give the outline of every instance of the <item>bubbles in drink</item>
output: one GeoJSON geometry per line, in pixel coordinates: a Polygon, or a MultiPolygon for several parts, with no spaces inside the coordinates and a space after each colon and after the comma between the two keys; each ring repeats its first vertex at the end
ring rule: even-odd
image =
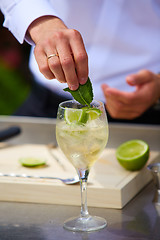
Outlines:
{"type": "Polygon", "coordinates": [[[98,158],[100,154],[106,146],[108,138],[108,129],[107,124],[98,119],[91,121],[88,124],[82,125],[75,124],[73,125],[66,124],[66,121],[62,121],[57,124],[56,132],[58,144],[65,155],[70,161],[74,166],[75,168],[80,169],[85,169],[90,168],[93,164],[98,158]]]}

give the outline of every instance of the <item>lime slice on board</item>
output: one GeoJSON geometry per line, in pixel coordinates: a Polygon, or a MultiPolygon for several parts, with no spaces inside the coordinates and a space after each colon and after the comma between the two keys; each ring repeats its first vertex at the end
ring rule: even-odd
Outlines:
{"type": "Polygon", "coordinates": [[[88,119],[88,115],[84,109],[74,109],[66,108],[65,110],[64,117],[67,123],[70,124],[74,122],[75,123],[86,123],[88,119]]]}
{"type": "Polygon", "coordinates": [[[19,159],[19,161],[21,164],[22,165],[28,167],[34,167],[44,165],[46,164],[46,161],[44,159],[40,159],[29,157],[31,158],[23,158],[19,159]]]}
{"type": "Polygon", "coordinates": [[[132,140],[125,142],[118,147],[116,151],[116,157],[119,162],[125,169],[133,171],[140,170],[146,163],[149,157],[149,147],[147,143],[141,140],[132,140]]]}

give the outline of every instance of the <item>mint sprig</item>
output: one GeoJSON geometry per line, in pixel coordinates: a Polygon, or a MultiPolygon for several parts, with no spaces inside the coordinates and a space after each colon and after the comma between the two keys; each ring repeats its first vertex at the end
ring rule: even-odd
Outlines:
{"type": "Polygon", "coordinates": [[[88,78],[87,82],[83,85],[80,84],[78,89],[76,90],[72,90],[67,87],[68,88],[63,89],[64,91],[69,92],[72,94],[73,98],[81,104],[83,105],[87,105],[90,106],[91,101],[92,103],[93,98],[93,94],[92,85],[90,80],[89,77],[88,78]]]}

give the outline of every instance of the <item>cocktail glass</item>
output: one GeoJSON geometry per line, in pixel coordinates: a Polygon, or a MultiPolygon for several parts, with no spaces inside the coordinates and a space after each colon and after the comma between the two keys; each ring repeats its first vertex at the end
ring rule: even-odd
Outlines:
{"type": "Polygon", "coordinates": [[[98,230],[104,228],[107,224],[106,220],[100,217],[94,216],[89,215],[87,204],[87,181],[91,166],[96,162],[100,154],[104,149],[107,143],[108,139],[108,123],[105,109],[103,103],[99,101],[93,101],[90,106],[93,107],[93,112],[89,110],[87,114],[82,110],[87,108],[80,104],[74,100],[69,101],[63,102],[59,105],[57,116],[56,132],[56,136],[58,144],[62,151],[75,168],[78,174],[80,180],[81,198],[81,211],[80,216],[68,219],[64,223],[64,228],[69,230],[76,231],[81,231],[86,232],[98,230]],[[74,110],[77,116],[81,116],[79,121],[74,121],[74,117],[71,122],[67,119],[69,115],[75,116],[73,115],[74,110]]]}

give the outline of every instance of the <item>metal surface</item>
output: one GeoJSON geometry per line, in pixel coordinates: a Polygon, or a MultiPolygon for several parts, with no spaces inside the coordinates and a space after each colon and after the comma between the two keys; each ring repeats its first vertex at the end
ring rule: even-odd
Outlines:
{"type": "Polygon", "coordinates": [[[107,145],[107,147],[110,147],[117,148],[117,146],[125,141],[127,141],[133,139],[140,139],[146,141],[149,145],[150,148],[153,152],[153,150],[160,151],[160,125],[158,126],[151,125],[129,124],[115,124],[111,123],[113,124],[109,124],[109,131],[110,129],[109,136],[109,141],[107,145]]]}
{"type": "MultiPolygon", "coordinates": [[[[97,215],[105,218],[109,225],[101,231],[89,233],[74,233],[63,229],[63,222],[70,217],[77,216],[80,212],[80,207],[65,206],[59,205],[32,204],[11,202],[0,202],[0,240],[72,240],[151,240],[160,240],[160,207],[155,205],[153,202],[153,197],[156,190],[154,183],[152,181],[148,186],[143,189],[140,193],[121,210],[96,208],[89,208],[90,215],[97,215]]],[[[40,143],[47,144],[51,142],[56,143],[55,134],[55,120],[47,119],[19,118],[15,117],[9,118],[4,117],[0,119],[0,128],[8,127],[14,123],[22,128],[22,134],[14,139],[8,141],[9,143],[20,144],[29,142],[30,143],[40,143]]],[[[160,151],[160,126],[149,126],[110,124],[110,135],[108,147],[116,147],[124,141],[135,138],[139,138],[148,142],[151,150],[156,150],[160,151]]]]}
{"type": "Polygon", "coordinates": [[[154,163],[147,166],[148,169],[151,173],[153,177],[153,179],[156,189],[154,197],[154,203],[160,206],[160,162],[156,163],[154,163]]]}
{"type": "MultiPolygon", "coordinates": [[[[54,119],[39,118],[27,117],[8,117],[4,116],[0,118],[0,130],[11,126],[14,124],[19,126],[23,132],[18,136],[8,141],[9,143],[18,144],[28,143],[47,144],[51,143],[56,144],[55,130],[55,126],[56,120],[54,119]]],[[[140,139],[146,141],[149,145],[151,150],[156,150],[160,151],[160,126],[149,125],[127,124],[123,124],[109,123],[109,140],[107,146],[109,148],[117,148],[118,145],[125,141],[132,139],[140,139]]]]}
{"type": "Polygon", "coordinates": [[[15,144],[33,143],[42,144],[49,144],[51,143],[56,144],[55,131],[55,126],[56,120],[54,119],[37,118],[27,117],[10,117],[2,116],[4,117],[0,117],[0,130],[9,127],[13,125],[18,125],[21,129],[21,135],[7,141],[8,143],[15,144]]]}
{"type": "Polygon", "coordinates": [[[94,208],[89,208],[89,212],[93,215],[97,215],[105,218],[109,225],[101,231],[89,233],[74,233],[63,229],[63,222],[70,217],[79,215],[80,207],[76,207],[55,205],[33,204],[1,202],[0,205],[0,239],[3,240],[65,240],[149,240],[147,239],[156,240],[160,240],[160,218],[154,205],[152,202],[152,198],[154,193],[154,185],[151,183],[135,198],[122,210],[117,210],[94,208]]]}

